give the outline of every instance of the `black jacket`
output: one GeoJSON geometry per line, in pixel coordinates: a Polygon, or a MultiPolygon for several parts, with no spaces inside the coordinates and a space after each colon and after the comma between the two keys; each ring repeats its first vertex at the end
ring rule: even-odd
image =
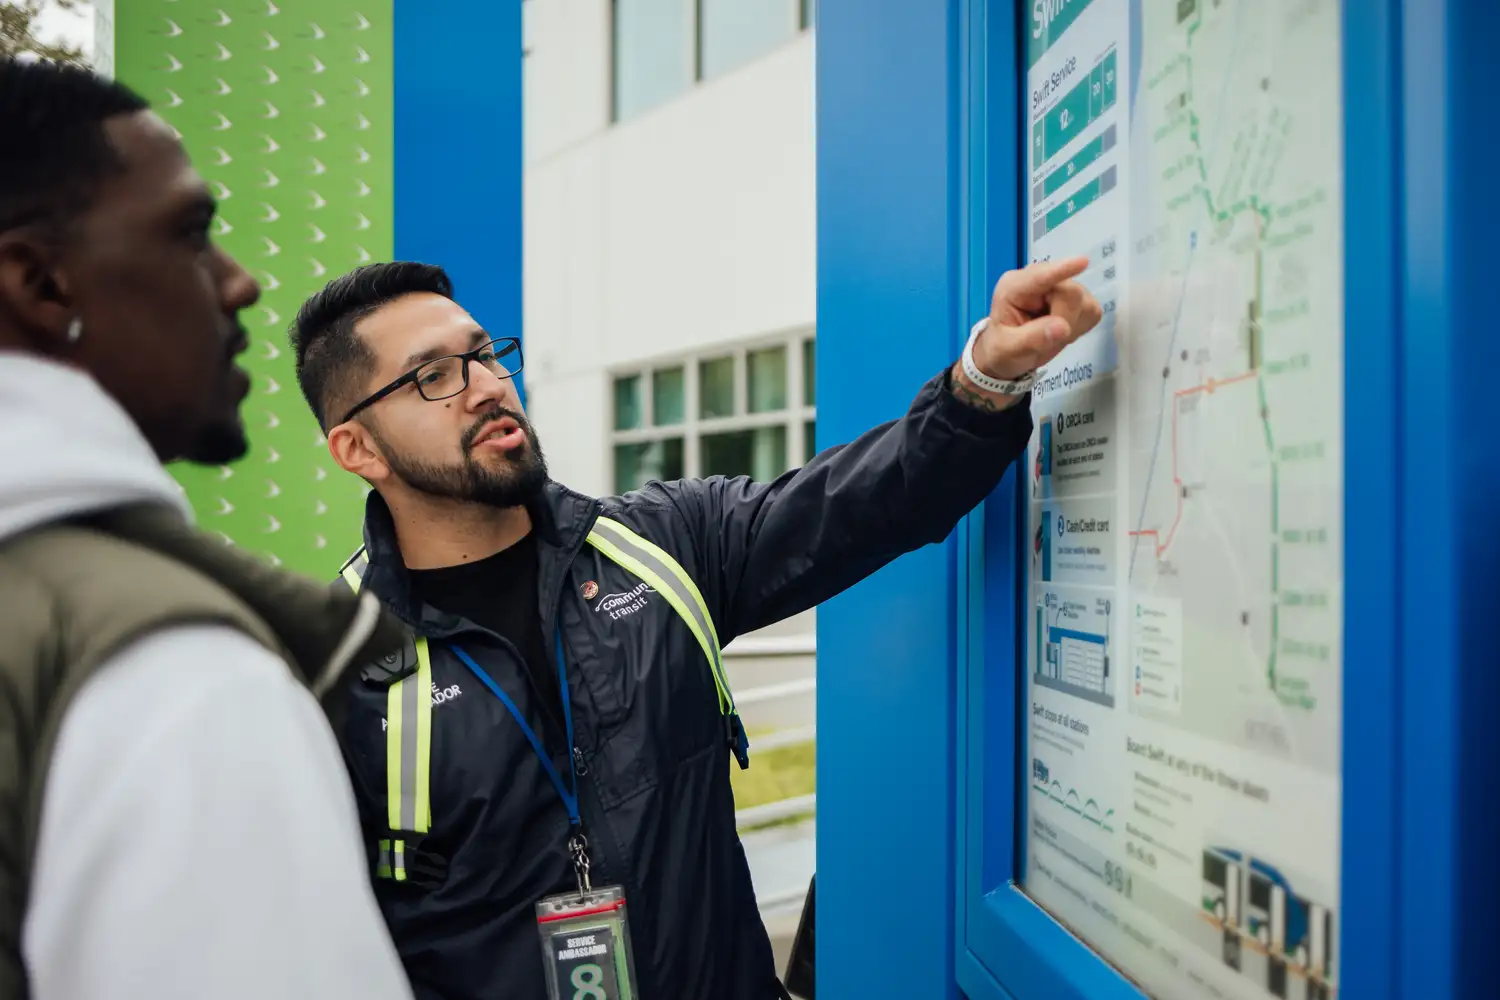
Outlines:
{"type": "MultiPolygon", "coordinates": [[[[815,606],[909,550],[940,541],[991,491],[1028,441],[1032,421],[1024,403],[999,414],[979,412],[954,398],[945,372],[924,386],[907,415],[815,457],[808,465],[767,484],[719,477],[651,485],[623,496],[593,500],[551,483],[532,511],[540,549],[540,600],[548,646],[560,621],[567,653],[576,745],[581,751],[580,802],[597,884],[621,883],[626,889],[640,995],[645,1000],[770,1000],[778,995],[773,959],[736,829],[724,724],[709,666],[691,633],[666,601],[648,593],[640,611],[616,617],[597,609],[606,595],[631,591],[640,582],[584,542],[594,518],[606,513],[669,552],[698,584],[723,642],[815,606]],[[591,580],[599,590],[592,602],[582,592],[591,580]]],[[[538,1000],[547,996],[533,908],[539,897],[573,887],[566,814],[551,782],[506,710],[444,645],[453,638],[507,691],[549,746],[560,774],[569,769],[563,738],[543,726],[539,700],[513,646],[483,629],[414,602],[385,505],[372,492],[364,528],[370,563],[364,586],[432,641],[433,681],[448,696],[432,708],[431,832],[419,846],[415,867],[430,871],[426,885],[376,880],[376,893],[420,1000],[538,1000]]],[[[363,827],[371,845],[386,834],[385,688],[356,677],[335,720],[352,772],[363,827]]]]}

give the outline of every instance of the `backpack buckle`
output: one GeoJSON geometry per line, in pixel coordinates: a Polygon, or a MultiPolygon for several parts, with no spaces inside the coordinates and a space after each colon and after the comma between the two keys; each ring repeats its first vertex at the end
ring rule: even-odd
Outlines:
{"type": "Polygon", "coordinates": [[[377,841],[375,874],[378,879],[389,880],[427,890],[435,890],[446,883],[449,863],[442,856],[418,849],[419,835],[414,838],[400,831],[392,831],[389,838],[377,841]]]}

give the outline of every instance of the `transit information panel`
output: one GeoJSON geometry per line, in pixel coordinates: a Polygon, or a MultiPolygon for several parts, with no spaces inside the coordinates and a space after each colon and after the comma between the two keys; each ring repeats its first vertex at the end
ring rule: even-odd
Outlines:
{"type": "Polygon", "coordinates": [[[1024,5],[1028,259],[1089,255],[1085,281],[1106,309],[1102,324],[1046,368],[1032,396],[1036,426],[1028,461],[1025,891],[1153,997],[1328,998],[1337,995],[1341,779],[1343,362],[1341,11],[1336,0],[1040,0],[1024,5]]]}

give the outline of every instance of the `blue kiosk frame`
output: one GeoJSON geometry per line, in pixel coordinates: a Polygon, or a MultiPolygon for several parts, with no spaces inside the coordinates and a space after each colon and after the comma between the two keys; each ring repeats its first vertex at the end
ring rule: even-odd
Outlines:
{"type": "MultiPolygon", "coordinates": [[[[1489,856],[1500,841],[1495,795],[1500,786],[1500,656],[1487,632],[1500,604],[1500,533],[1490,526],[1500,493],[1500,448],[1486,392],[1500,366],[1489,247],[1499,222],[1487,159],[1500,117],[1488,68],[1500,31],[1500,6],[1484,0],[1343,0],[1345,219],[1345,579],[1341,996],[1366,1000],[1492,996],[1488,966],[1500,869],[1489,856]]],[[[1052,1000],[1139,997],[1143,994],[1016,888],[1018,801],[1018,486],[1014,472],[948,542],[907,556],[820,610],[818,964],[822,1000],[892,997],[1052,1000]]],[[[818,16],[819,349],[820,445],[847,438],[902,411],[920,383],[956,356],[970,319],[987,311],[991,282],[1021,256],[1019,19],[1032,5],[1014,0],[821,0],[818,16]]]]}

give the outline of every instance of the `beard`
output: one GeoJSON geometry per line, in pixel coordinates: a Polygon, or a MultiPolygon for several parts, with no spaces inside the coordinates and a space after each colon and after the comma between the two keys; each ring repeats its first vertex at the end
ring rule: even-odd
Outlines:
{"type": "Polygon", "coordinates": [[[191,447],[183,457],[188,462],[204,465],[224,465],[237,461],[245,456],[250,448],[244,426],[236,420],[213,424],[204,427],[191,447]]]}
{"type": "Polygon", "coordinates": [[[250,390],[249,376],[235,365],[235,359],[247,349],[249,336],[243,325],[237,321],[230,337],[219,382],[209,408],[217,414],[205,421],[182,458],[195,464],[222,465],[242,459],[249,451],[248,437],[241,413],[241,406],[250,390]]]}
{"type": "Polygon", "coordinates": [[[480,417],[462,437],[463,460],[456,464],[442,465],[402,453],[390,447],[374,427],[370,428],[392,472],[409,488],[435,498],[506,508],[526,505],[540,493],[548,478],[545,458],[533,428],[523,414],[499,406],[480,417]],[[471,446],[484,426],[503,417],[513,418],[526,435],[525,443],[501,456],[500,468],[490,468],[475,460],[471,446]]]}

